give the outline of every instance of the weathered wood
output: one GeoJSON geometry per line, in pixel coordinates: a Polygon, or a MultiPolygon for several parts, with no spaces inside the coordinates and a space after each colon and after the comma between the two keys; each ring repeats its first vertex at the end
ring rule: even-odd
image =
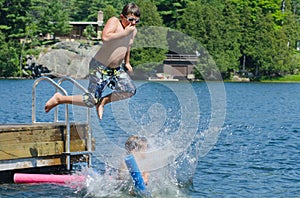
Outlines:
{"type": "MultiPolygon", "coordinates": [[[[46,125],[44,124],[39,125],[35,124],[33,125],[0,125],[0,144],[8,144],[18,142],[23,142],[21,143],[30,142],[37,142],[54,141],[58,141],[63,140],[66,136],[66,129],[63,125],[51,124],[46,125]]],[[[70,140],[83,139],[87,139],[87,132],[88,128],[87,125],[79,124],[73,125],[72,124],[70,128],[70,140]]]]}
{"type": "Polygon", "coordinates": [[[14,124],[4,125],[0,125],[0,133],[3,132],[23,131],[27,131],[31,129],[39,130],[48,129],[53,129],[59,127],[64,127],[64,124],[62,123],[38,123],[34,124],[14,124]]]}
{"type": "Polygon", "coordinates": [[[43,142],[27,143],[9,144],[1,145],[0,148],[0,160],[16,159],[21,158],[37,157],[61,154],[64,150],[64,142],[62,141],[56,141],[52,142],[43,142]]]}
{"type": "Polygon", "coordinates": [[[27,131],[21,131],[5,132],[0,132],[0,144],[21,143],[19,142],[26,143],[34,142],[53,141],[58,141],[62,140],[63,134],[63,130],[62,132],[60,128],[55,128],[53,129],[47,129],[39,130],[41,129],[33,130],[35,129],[30,129],[27,131]]]}
{"type": "MultiPolygon", "coordinates": [[[[0,145],[0,160],[16,159],[21,158],[39,157],[46,156],[57,155],[61,155],[64,151],[64,142],[62,141],[55,141],[53,142],[42,142],[28,143],[8,144],[0,145]]],[[[70,152],[84,151],[86,150],[85,141],[81,140],[72,140],[70,143],[70,152]]]]}
{"type": "Polygon", "coordinates": [[[58,166],[64,164],[65,164],[63,158],[59,157],[52,157],[50,158],[45,158],[41,159],[37,158],[30,158],[14,160],[5,160],[1,161],[0,166],[0,171],[4,171],[21,169],[34,168],[49,166],[58,166]]]}
{"type": "MultiPolygon", "coordinates": [[[[54,166],[66,164],[66,147],[67,131],[64,123],[38,123],[36,124],[27,124],[5,125],[0,125],[0,171],[7,170],[42,167],[45,166],[54,166]]],[[[70,128],[70,152],[74,152],[87,151],[87,147],[88,125],[85,123],[71,123],[70,128]]],[[[78,156],[71,157],[71,162],[73,163],[83,159],[78,156]]]]}
{"type": "Polygon", "coordinates": [[[71,140],[70,145],[70,151],[72,152],[85,151],[87,150],[86,143],[84,140],[71,140]]]}

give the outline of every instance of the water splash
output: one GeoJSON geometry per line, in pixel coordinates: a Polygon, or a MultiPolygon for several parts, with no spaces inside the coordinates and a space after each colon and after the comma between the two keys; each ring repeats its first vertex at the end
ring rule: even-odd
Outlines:
{"type": "MultiPolygon", "coordinates": [[[[176,156],[168,158],[166,163],[167,165],[155,170],[151,170],[151,164],[144,162],[140,162],[142,168],[141,171],[149,171],[150,177],[147,187],[147,189],[153,197],[188,197],[190,192],[193,187],[193,178],[196,168],[198,160],[198,150],[199,142],[195,142],[187,148],[188,149],[176,156]]],[[[84,183],[77,184],[76,192],[85,197],[132,197],[134,193],[134,186],[129,175],[129,173],[125,180],[118,179],[118,169],[111,166],[107,163],[104,168],[105,170],[99,172],[92,168],[83,167],[81,171],[76,172],[77,175],[84,176],[86,179],[84,183]]],[[[148,160],[155,162],[158,158],[157,156],[148,155],[151,157],[148,160]]],[[[152,150],[157,148],[151,147],[152,150]]],[[[72,186],[76,185],[72,182],[72,186]]],[[[151,139],[148,141],[152,142],[151,139]]]]}

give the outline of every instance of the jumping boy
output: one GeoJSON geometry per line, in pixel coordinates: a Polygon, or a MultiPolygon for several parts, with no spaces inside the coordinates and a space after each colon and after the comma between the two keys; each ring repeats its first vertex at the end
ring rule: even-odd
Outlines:
{"type": "Polygon", "coordinates": [[[60,104],[72,104],[82,106],[86,106],[91,108],[95,106],[100,120],[102,119],[104,108],[105,105],[111,102],[129,98],[133,96],[136,92],[136,88],[128,74],[126,73],[125,68],[127,69],[129,73],[133,73],[133,69],[130,63],[130,49],[137,32],[136,25],[139,21],[140,13],[139,8],[135,3],[130,3],[125,5],[120,16],[120,20],[116,17],[112,17],[109,19],[104,27],[102,34],[102,39],[103,43],[100,49],[91,60],[89,64],[89,85],[88,89],[89,93],[81,95],[65,96],[59,93],[54,94],[54,96],[48,100],[45,106],[45,112],[49,112],[54,107],[60,104]],[[114,90],[111,94],[102,97],[102,93],[107,86],[114,90]],[[121,65],[124,60],[124,69],[121,65]]]}

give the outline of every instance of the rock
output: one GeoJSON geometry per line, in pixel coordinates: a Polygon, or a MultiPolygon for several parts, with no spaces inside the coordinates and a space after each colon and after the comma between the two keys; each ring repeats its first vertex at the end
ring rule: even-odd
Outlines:
{"type": "Polygon", "coordinates": [[[70,76],[73,78],[84,78],[88,75],[89,63],[90,60],[100,48],[100,45],[95,45],[91,46],[83,45],[77,42],[59,42],[50,49],[45,52],[41,53],[37,61],[40,64],[47,68],[51,71],[49,75],[60,76],[70,76]]]}
{"type": "Polygon", "coordinates": [[[233,82],[250,82],[250,79],[249,78],[241,77],[240,77],[236,75],[234,75],[232,79],[233,82]]]}

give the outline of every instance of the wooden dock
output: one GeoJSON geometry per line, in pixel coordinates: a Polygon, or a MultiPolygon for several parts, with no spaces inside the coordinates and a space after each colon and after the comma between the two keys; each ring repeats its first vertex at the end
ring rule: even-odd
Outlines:
{"type": "MultiPolygon", "coordinates": [[[[43,123],[37,124],[34,124],[0,125],[0,184],[11,180],[11,177],[14,172],[32,172],[39,172],[42,170],[46,173],[59,169],[62,171],[66,171],[66,158],[68,154],[66,151],[66,138],[67,132],[65,124],[55,123],[43,123]]],[[[90,156],[85,154],[88,150],[88,124],[70,123],[70,152],[79,154],[71,155],[71,164],[84,161],[88,161],[90,156]]]]}
{"type": "Polygon", "coordinates": [[[85,121],[81,123],[72,123],[69,118],[68,105],[65,105],[65,118],[62,122],[58,120],[58,111],[55,111],[54,116],[54,121],[41,123],[36,122],[36,88],[41,81],[46,81],[48,82],[64,95],[69,95],[61,85],[64,81],[68,81],[85,93],[89,92],[72,78],[66,76],[61,78],[57,82],[47,77],[41,77],[35,80],[32,89],[32,124],[18,124],[0,125],[0,183],[12,182],[13,174],[18,172],[39,173],[49,173],[68,172],[72,170],[72,164],[79,162],[86,162],[90,167],[93,148],[92,132],[90,126],[90,108],[86,109],[87,116],[85,121]]]}

